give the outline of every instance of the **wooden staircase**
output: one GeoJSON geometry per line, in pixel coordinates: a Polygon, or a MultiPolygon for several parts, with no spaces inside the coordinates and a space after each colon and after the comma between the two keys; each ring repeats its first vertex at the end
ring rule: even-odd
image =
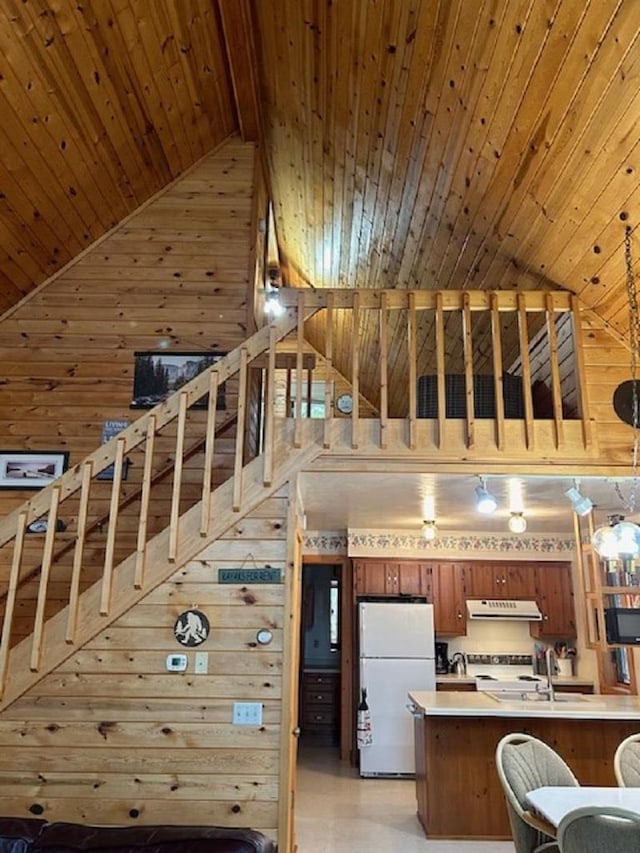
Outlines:
{"type": "Polygon", "coordinates": [[[5,709],[77,650],[221,536],[236,522],[281,488],[298,469],[310,463],[322,450],[322,436],[306,441],[304,447],[283,446],[273,427],[273,405],[265,401],[264,438],[260,453],[249,459],[245,443],[249,367],[267,353],[267,388],[275,389],[276,345],[317,309],[291,313],[260,331],[17,509],[0,524],[0,555],[4,584],[4,619],[0,641],[0,710],[5,709]],[[224,382],[229,390],[235,381],[238,391],[233,477],[212,488],[212,466],[215,452],[218,388],[224,382]],[[184,462],[194,451],[187,441],[188,410],[208,395],[207,413],[197,412],[196,427],[203,428],[201,496],[185,509],[184,462]],[[168,463],[164,454],[168,442],[173,444],[169,525],[148,537],[153,484],[168,463]],[[19,610],[17,596],[22,586],[34,579],[37,584],[32,630],[16,643],[14,623],[19,610]],[[55,583],[62,556],[69,555],[67,601],[59,601],[52,615],[49,588],[55,583]],[[88,531],[98,528],[104,543],[99,576],[83,590],[89,562],[96,563],[88,531]],[[133,537],[117,530],[126,519],[119,511],[136,497],[137,534],[133,537]],[[125,460],[136,454],[142,464],[133,466],[139,470],[139,481],[136,488],[124,480],[125,460]],[[97,474],[113,466],[113,480],[110,483],[106,521],[100,507],[104,505],[104,484],[98,484],[97,474]],[[27,533],[27,526],[36,519],[47,519],[47,530],[43,536],[27,533]],[[121,560],[118,557],[122,537],[134,545],[121,560]],[[59,519],[72,520],[59,531],[59,519]],[[95,492],[103,485],[96,509],[95,492]],[[165,445],[159,455],[159,442],[165,445]]]}

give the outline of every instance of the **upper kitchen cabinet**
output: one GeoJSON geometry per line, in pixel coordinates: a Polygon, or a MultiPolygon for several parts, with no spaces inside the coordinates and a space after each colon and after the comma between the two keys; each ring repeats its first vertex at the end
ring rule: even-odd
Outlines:
{"type": "Polygon", "coordinates": [[[354,567],[355,581],[355,592],[357,596],[372,595],[424,596],[431,600],[431,570],[426,564],[416,561],[390,561],[371,559],[360,559],[355,561],[354,567]]]}
{"type": "Polygon", "coordinates": [[[534,599],[536,594],[535,565],[529,562],[472,562],[467,568],[465,580],[466,594],[468,598],[484,598],[534,599]]]}
{"type": "Polygon", "coordinates": [[[554,562],[540,562],[535,565],[535,584],[536,588],[535,597],[543,615],[542,621],[532,623],[530,632],[533,637],[540,638],[576,637],[576,624],[571,567],[570,563],[554,562]]]}
{"type": "Polygon", "coordinates": [[[440,562],[431,564],[433,592],[434,616],[435,634],[442,635],[460,636],[467,634],[467,627],[465,603],[465,565],[457,562],[440,562]]]}

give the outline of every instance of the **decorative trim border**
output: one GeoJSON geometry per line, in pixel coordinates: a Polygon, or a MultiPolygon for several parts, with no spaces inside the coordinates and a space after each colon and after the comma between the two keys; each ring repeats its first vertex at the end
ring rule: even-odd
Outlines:
{"type": "Polygon", "coordinates": [[[303,554],[365,556],[400,555],[422,557],[454,552],[458,554],[489,554],[497,557],[515,555],[546,555],[551,559],[558,555],[571,556],[576,551],[574,538],[558,536],[510,536],[479,534],[451,535],[440,536],[430,542],[418,535],[396,531],[351,530],[347,531],[306,531],[303,535],[303,554]]]}
{"type": "Polygon", "coordinates": [[[348,538],[346,532],[328,531],[306,531],[303,535],[303,539],[302,548],[303,554],[308,554],[321,555],[325,554],[336,555],[347,555],[348,551],[348,538]]]}
{"type": "Polygon", "coordinates": [[[418,535],[389,531],[353,531],[348,531],[348,556],[374,556],[386,553],[402,554],[413,553],[420,557],[454,551],[460,553],[469,554],[482,552],[496,555],[527,554],[544,555],[573,554],[575,550],[575,542],[573,538],[546,536],[507,536],[482,534],[448,535],[439,536],[430,542],[418,535]]]}

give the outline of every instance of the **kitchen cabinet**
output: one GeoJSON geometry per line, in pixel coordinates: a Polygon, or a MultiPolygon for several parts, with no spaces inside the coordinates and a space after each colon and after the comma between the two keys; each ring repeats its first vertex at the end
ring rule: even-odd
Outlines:
{"type": "Polygon", "coordinates": [[[301,735],[305,740],[319,743],[336,745],[338,741],[339,695],[339,673],[333,671],[315,670],[303,671],[302,678],[300,712],[300,723],[301,735]]]}
{"type": "Polygon", "coordinates": [[[440,635],[462,636],[467,634],[467,626],[464,584],[466,565],[452,561],[444,561],[431,564],[432,594],[431,600],[434,605],[434,614],[435,634],[440,635]]]}
{"type": "Polygon", "coordinates": [[[426,564],[418,561],[390,561],[371,559],[360,559],[355,561],[355,595],[381,596],[408,595],[431,597],[431,574],[426,564]]]}
{"type": "Polygon", "coordinates": [[[552,562],[540,562],[535,564],[535,597],[542,613],[543,618],[541,622],[532,622],[530,632],[533,637],[540,638],[564,638],[576,636],[576,625],[571,567],[570,563],[552,562]]]}
{"type": "Polygon", "coordinates": [[[464,591],[464,565],[455,561],[427,562],[414,560],[402,561],[390,561],[371,559],[359,559],[354,562],[355,590],[356,596],[391,596],[416,595],[423,596],[434,605],[435,634],[460,636],[466,634],[466,617],[464,591]]]}
{"type": "Polygon", "coordinates": [[[536,592],[534,564],[527,562],[474,562],[469,564],[465,580],[466,594],[468,598],[499,599],[534,599],[536,592]]]}

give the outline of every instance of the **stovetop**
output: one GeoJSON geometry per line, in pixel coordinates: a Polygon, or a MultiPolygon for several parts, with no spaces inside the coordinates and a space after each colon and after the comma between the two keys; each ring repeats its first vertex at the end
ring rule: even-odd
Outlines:
{"type": "Polygon", "coordinates": [[[499,653],[468,653],[467,658],[467,674],[481,681],[506,681],[529,680],[533,681],[537,680],[533,674],[533,659],[531,655],[523,654],[499,653]]]}

